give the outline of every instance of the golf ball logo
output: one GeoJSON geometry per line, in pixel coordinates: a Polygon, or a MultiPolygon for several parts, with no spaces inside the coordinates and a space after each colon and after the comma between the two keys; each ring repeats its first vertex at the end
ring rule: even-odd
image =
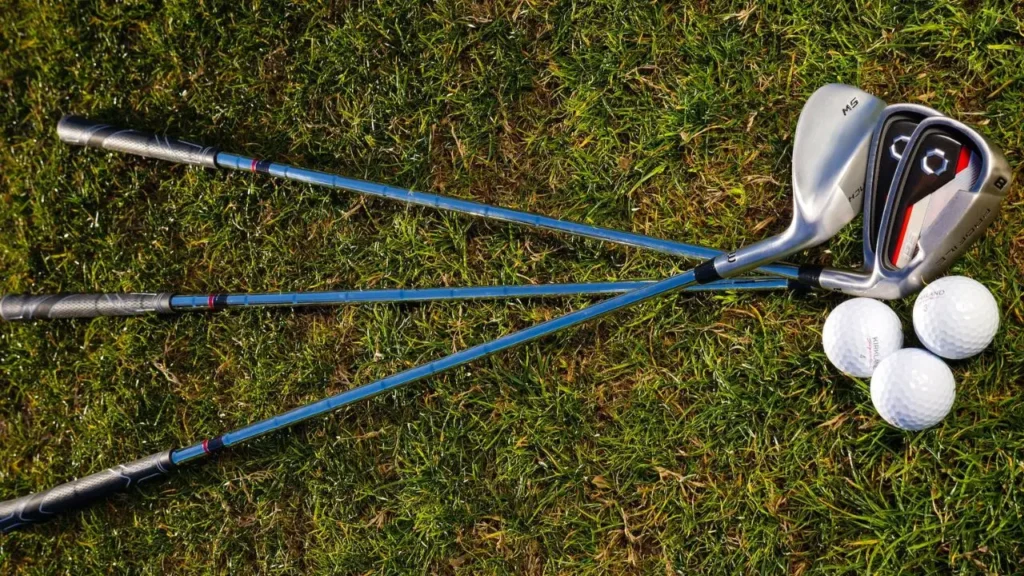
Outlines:
{"type": "Polygon", "coordinates": [[[924,289],[915,302],[913,313],[914,330],[922,344],[936,355],[950,359],[964,359],[980,353],[991,343],[998,330],[999,322],[999,310],[995,299],[985,286],[970,278],[955,276],[950,276],[938,280],[924,289]]]}
{"type": "Polygon", "coordinates": [[[881,353],[881,343],[878,336],[871,336],[867,342],[867,354],[863,358],[873,365],[877,365],[879,357],[881,353]]]}
{"type": "Polygon", "coordinates": [[[946,293],[944,289],[938,288],[931,290],[922,292],[918,297],[915,306],[920,305],[926,313],[930,304],[935,301],[944,297],[946,293]]]}
{"type": "Polygon", "coordinates": [[[865,298],[855,298],[842,303],[833,310],[826,320],[823,332],[823,345],[826,355],[831,363],[842,372],[852,376],[864,378],[870,377],[877,365],[886,357],[902,347],[903,335],[901,324],[895,313],[886,305],[876,300],[865,298]]]}

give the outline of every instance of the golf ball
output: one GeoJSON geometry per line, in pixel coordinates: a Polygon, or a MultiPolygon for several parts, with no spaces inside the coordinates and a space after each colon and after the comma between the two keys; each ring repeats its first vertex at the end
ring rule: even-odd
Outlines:
{"type": "Polygon", "coordinates": [[[949,413],[955,399],[955,382],[952,372],[942,359],[922,349],[907,348],[890,355],[879,364],[871,379],[870,390],[872,402],[879,415],[891,425],[906,430],[922,430],[938,423],[949,413]]]}
{"type": "Polygon", "coordinates": [[[940,279],[929,285],[918,296],[913,309],[913,322],[915,331],[922,344],[936,355],[950,359],[963,359],[981,353],[992,341],[999,327],[999,312],[995,297],[980,283],[964,276],[949,276],[940,279]]]}
{"type": "Polygon", "coordinates": [[[887,305],[879,301],[867,298],[854,298],[839,305],[828,315],[823,330],[823,346],[827,357],[836,368],[849,375],[863,378],[870,377],[875,369],[882,360],[902,347],[903,341],[903,332],[899,318],[887,305]]]}

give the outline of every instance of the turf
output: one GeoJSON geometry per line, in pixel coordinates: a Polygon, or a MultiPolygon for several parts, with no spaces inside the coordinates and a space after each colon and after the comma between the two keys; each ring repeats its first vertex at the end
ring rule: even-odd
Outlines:
{"type": "MultiPolygon", "coordinates": [[[[61,145],[54,126],[64,112],[160,130],[246,154],[591,223],[728,248],[778,232],[788,220],[791,137],[804,98],[825,82],[853,83],[889,101],[924,102],[979,128],[1020,165],[1024,119],[1024,10],[1014,2],[502,2],[388,0],[320,3],[118,2],[0,2],[0,293],[176,290],[189,292],[445,286],[664,277],[691,264],[674,258],[244,174],[216,173],[61,145]]],[[[684,295],[658,300],[278,433],[79,513],[0,539],[0,573],[421,573],[456,574],[1020,572],[1024,554],[1024,400],[1024,203],[1016,184],[995,227],[953,269],[983,281],[1001,301],[1002,328],[991,350],[954,366],[959,388],[954,413],[933,431],[904,434],[885,425],[872,409],[866,381],[844,378],[828,365],[819,345],[822,321],[840,298],[752,294],[684,295]]],[[[14,497],[169,447],[181,446],[587,305],[577,300],[359,306],[294,313],[282,310],[0,325],[0,498],[14,497]]],[[[851,226],[836,240],[802,259],[841,266],[859,266],[859,227],[851,226]]],[[[895,304],[908,331],[911,301],[895,304]]]]}

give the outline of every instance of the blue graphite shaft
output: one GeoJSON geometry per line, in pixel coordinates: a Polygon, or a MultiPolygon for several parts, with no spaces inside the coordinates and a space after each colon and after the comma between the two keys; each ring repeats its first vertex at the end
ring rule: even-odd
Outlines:
{"type": "Polygon", "coordinates": [[[46,491],[6,501],[0,502],[0,532],[8,532],[32,523],[44,521],[64,512],[89,505],[140,482],[165,475],[181,464],[206,458],[224,448],[238,444],[393,389],[593,319],[655,297],[683,289],[698,282],[698,274],[704,273],[698,268],[614,297],[559,317],[427,363],[392,376],[326,398],[181,449],[167,450],[66,483],[46,491]]]}
{"type": "MultiPolygon", "coordinates": [[[[658,296],[681,290],[698,283],[702,284],[734,276],[788,254],[817,238],[812,235],[805,238],[794,236],[773,238],[727,256],[706,260],[697,268],[497,339],[422,365],[370,384],[364,385],[181,449],[159,452],[138,460],[63,484],[47,491],[0,503],[0,531],[7,532],[29,523],[43,521],[59,513],[89,504],[144,480],[164,475],[181,464],[204,458],[220,450],[329,412],[341,407],[576,325],[658,296]]],[[[216,167],[218,151],[200,146],[132,131],[120,131],[114,128],[80,119],[65,117],[58,129],[62,139],[80,144],[135,153],[145,156],[211,167],[216,167]]],[[[297,169],[296,179],[330,185],[330,175],[297,169]],[[316,181],[322,176],[325,182],[316,181]]],[[[269,172],[274,164],[251,161],[251,170],[269,172]]]]}
{"type": "MultiPolygon", "coordinates": [[[[119,128],[73,115],[61,118],[57,128],[59,139],[70,144],[116,151],[183,164],[263,173],[282,178],[384,198],[407,203],[562,232],[584,237],[647,249],[678,256],[706,260],[719,256],[721,251],[679,242],[557,219],[480,203],[409,190],[223,152],[218,149],[148,132],[119,128]]],[[[799,281],[799,267],[788,264],[765,264],[758,271],[799,281]]]]}
{"type": "MultiPolygon", "coordinates": [[[[719,250],[638,234],[557,219],[520,211],[428,193],[414,191],[308,169],[217,151],[213,161],[216,167],[256,173],[262,173],[285,179],[399,201],[404,203],[441,209],[496,220],[526,225],[619,244],[648,249],[667,254],[704,260],[715,258],[723,253],[719,250]]],[[[776,263],[760,266],[757,271],[794,280],[799,280],[799,267],[791,264],[776,263]]],[[[119,147],[102,145],[106,148],[123,150],[119,147]]]]}
{"type": "Polygon", "coordinates": [[[531,327],[464,350],[391,376],[329,397],[184,448],[170,452],[170,463],[175,466],[205,457],[223,448],[232,446],[330,412],[346,405],[361,401],[379,394],[536,339],[577,325],[655,297],[683,289],[697,282],[695,272],[692,270],[603,301],[531,327]]]}
{"type": "MultiPolygon", "coordinates": [[[[609,295],[618,294],[652,285],[655,281],[638,281],[608,282],[565,284],[552,284],[412,289],[395,289],[307,292],[235,294],[179,295],[171,296],[170,303],[171,311],[214,310],[242,307],[293,307],[374,303],[409,302],[490,299],[609,295]]],[[[789,288],[790,280],[765,277],[748,277],[722,280],[703,285],[686,287],[685,291],[782,290],[789,288]]]]}
{"type": "MultiPolygon", "coordinates": [[[[214,311],[229,308],[262,307],[295,307],[397,302],[454,301],[479,299],[534,298],[569,296],[589,296],[617,294],[649,285],[654,281],[617,282],[440,288],[269,293],[209,294],[177,295],[169,293],[115,293],[28,295],[7,295],[0,297],[0,318],[7,321],[27,321],[45,319],[90,318],[109,316],[136,316],[154,313],[165,314],[198,311],[214,311]]],[[[688,291],[723,291],[732,290],[755,291],[797,289],[802,285],[792,280],[767,277],[751,277],[720,280],[699,286],[689,287],[688,291]]]]}

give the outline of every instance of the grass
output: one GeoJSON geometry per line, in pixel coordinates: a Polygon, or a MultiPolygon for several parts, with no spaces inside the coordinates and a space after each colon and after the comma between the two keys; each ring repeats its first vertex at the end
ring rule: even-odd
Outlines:
{"type": "MultiPolygon", "coordinates": [[[[324,3],[0,2],[0,293],[176,290],[182,293],[467,285],[664,277],[690,264],[658,255],[243,174],[215,173],[65,146],[56,139],[55,122],[66,112],[176,134],[236,152],[581,221],[727,248],[779,231],[788,219],[791,136],[803,100],[821,83],[854,83],[890,101],[924,102],[976,126],[1020,165],[1024,116],[1024,11],[1012,2],[725,3],[372,1],[324,3]]],[[[985,282],[1001,303],[1002,329],[988,352],[954,366],[959,388],[954,413],[931,432],[904,434],[883,424],[870,405],[867,382],[843,377],[829,366],[819,346],[821,323],[840,298],[731,294],[669,297],[430,379],[230,451],[210,462],[29,531],[0,537],[0,573],[653,573],[1013,573],[1024,563],[1024,403],[1019,395],[1024,378],[1024,203],[1015,184],[995,227],[953,269],[985,282]]],[[[169,447],[181,446],[584,306],[588,299],[359,307],[300,312],[259,310],[165,317],[0,325],[0,498],[19,496],[169,447]]],[[[859,265],[859,227],[803,258],[841,266],[859,265]]],[[[894,304],[908,330],[911,301],[894,304]]]]}

